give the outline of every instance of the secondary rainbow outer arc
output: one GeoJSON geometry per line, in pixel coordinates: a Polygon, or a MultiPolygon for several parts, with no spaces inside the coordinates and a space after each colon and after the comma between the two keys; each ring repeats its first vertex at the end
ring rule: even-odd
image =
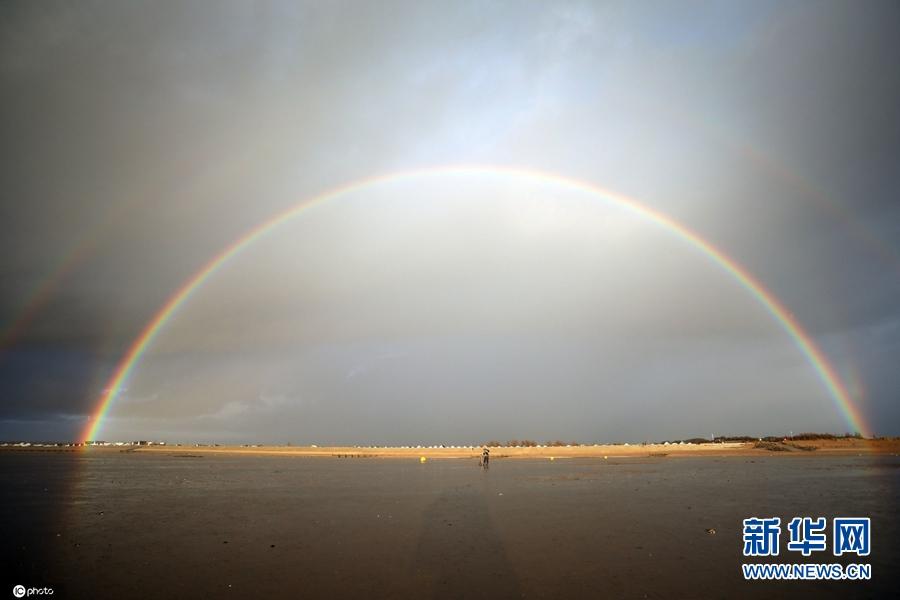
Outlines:
{"type": "Polygon", "coordinates": [[[506,175],[548,183],[553,183],[599,196],[629,210],[674,233],[702,252],[729,274],[759,302],[776,320],[807,359],[825,386],[839,411],[854,429],[868,437],[870,431],[842,381],[815,342],[780,301],[741,265],[686,226],[630,197],[584,182],[553,173],[510,167],[462,165],[397,172],[358,180],[330,190],[301,202],[252,228],[217,254],[179,288],[158,311],[134,341],[118,364],[105,389],[97,410],[89,422],[82,440],[96,439],[105,415],[134,368],[156,336],[173,314],[200,286],[229,260],[271,230],[311,208],[341,196],[370,186],[420,177],[442,175],[506,175]]]}
{"type": "Polygon", "coordinates": [[[4,352],[12,347],[51,300],[54,290],[60,282],[70,276],[89,254],[93,245],[93,240],[88,241],[84,237],[72,250],[64,255],[64,260],[57,265],[38,285],[33,288],[16,317],[7,323],[5,327],[0,328],[0,360],[4,352]]]}

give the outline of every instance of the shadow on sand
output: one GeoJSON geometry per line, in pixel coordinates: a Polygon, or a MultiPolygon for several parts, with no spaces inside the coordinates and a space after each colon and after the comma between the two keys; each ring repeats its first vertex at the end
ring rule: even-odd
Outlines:
{"type": "Polygon", "coordinates": [[[424,511],[422,531],[413,563],[414,576],[424,589],[431,589],[433,598],[520,598],[519,582],[508,560],[504,546],[492,523],[484,493],[470,488],[458,488],[443,493],[424,511]]]}

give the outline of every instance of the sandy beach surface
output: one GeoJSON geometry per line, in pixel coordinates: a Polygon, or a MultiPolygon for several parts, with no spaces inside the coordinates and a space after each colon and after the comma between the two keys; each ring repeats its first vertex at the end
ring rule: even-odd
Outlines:
{"type": "MultiPolygon", "coordinates": [[[[295,455],[301,448],[249,455],[247,449],[181,448],[133,451],[0,452],[0,473],[5,481],[2,519],[5,584],[54,587],[55,597],[497,598],[616,598],[887,597],[896,590],[900,509],[900,457],[885,451],[769,451],[746,448],[694,449],[662,455],[645,446],[638,455],[574,457],[586,447],[554,449],[554,454],[570,458],[501,458],[499,448],[488,472],[479,468],[475,458],[420,461],[421,449],[410,449],[390,459],[295,455]],[[751,516],[781,516],[868,516],[872,518],[871,582],[745,582],[741,576],[741,520],[751,516]]],[[[848,562],[842,558],[782,554],[784,562],[848,562]]],[[[437,448],[429,456],[445,455],[437,448]]]]}
{"type": "MultiPolygon", "coordinates": [[[[542,458],[546,459],[669,456],[750,456],[777,453],[782,456],[795,456],[813,452],[830,455],[900,454],[900,438],[874,440],[850,438],[799,440],[785,439],[781,441],[758,444],[751,442],[734,442],[697,444],[659,443],[518,447],[490,447],[491,456],[495,458],[542,458]]],[[[106,446],[86,448],[3,448],[12,451],[130,452],[182,454],[228,454],[352,458],[476,458],[481,455],[482,446],[432,446],[396,447],[352,446],[176,445],[129,446],[124,447],[106,446]]]]}

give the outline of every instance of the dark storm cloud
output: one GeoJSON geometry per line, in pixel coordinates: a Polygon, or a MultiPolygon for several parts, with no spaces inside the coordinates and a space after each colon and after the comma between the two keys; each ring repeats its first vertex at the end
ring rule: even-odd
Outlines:
{"type": "MultiPolygon", "coordinates": [[[[373,173],[453,162],[510,163],[558,171],[639,196],[703,234],[755,273],[817,338],[844,376],[858,379],[862,403],[878,432],[898,432],[897,380],[893,364],[900,341],[900,170],[900,72],[895,66],[900,11],[893,2],[508,4],[372,3],[56,3],[6,2],[0,9],[0,134],[3,138],[0,201],[0,323],[14,325],[50,277],[47,299],[0,358],[3,410],[0,437],[56,436],[96,401],[119,355],[173,290],[230,241],[266,217],[320,190],[373,173]]],[[[434,327],[425,311],[415,327],[385,321],[384,341],[329,353],[299,344],[309,328],[322,332],[317,344],[335,343],[336,313],[310,301],[309,289],[328,307],[342,280],[325,258],[304,272],[303,284],[277,286],[281,274],[261,261],[238,266],[158,343],[183,360],[146,366],[130,404],[153,431],[248,439],[288,413],[348,438],[365,438],[344,412],[365,402],[306,404],[300,398],[353,398],[342,377],[359,382],[383,369],[414,370],[405,392],[384,380],[372,387],[380,409],[370,414],[373,434],[391,438],[397,415],[416,415],[415,388],[430,389],[451,371],[464,380],[456,395],[500,389],[488,421],[497,425],[529,388],[564,397],[558,435],[602,436],[617,426],[635,436],[697,435],[688,420],[673,427],[596,414],[589,399],[613,386],[572,370],[568,379],[586,379],[576,391],[564,376],[524,385],[505,370],[506,387],[479,379],[478,360],[498,351],[524,372],[545,360],[563,370],[567,353],[553,345],[516,358],[502,338],[482,343],[463,335],[475,357],[470,370],[446,371],[408,355],[434,327]],[[205,395],[203,422],[181,423],[161,409],[190,394],[205,395]],[[304,361],[319,365],[334,378],[289,376],[304,361]],[[227,390],[229,368],[249,382],[218,398],[210,390],[227,390]],[[319,320],[305,328],[291,314],[300,302],[319,320]],[[230,334],[231,344],[255,349],[236,358],[220,346],[230,334]],[[589,414],[605,426],[563,427],[589,414]],[[247,326],[229,329],[229,305],[247,326]]],[[[765,326],[752,304],[716,302],[715,289],[728,297],[729,283],[678,249],[660,257],[656,241],[646,246],[646,260],[606,264],[621,286],[674,294],[665,314],[643,296],[617,324],[621,332],[636,331],[647,314],[657,333],[614,337],[624,357],[654,347],[678,347],[686,358],[644,365],[642,384],[615,390],[616,397],[649,403],[662,415],[676,415],[660,398],[680,370],[709,364],[711,340],[738,340],[720,351],[735,366],[754,361],[785,372],[772,383],[773,396],[822,393],[776,331],[765,326]],[[716,331],[706,331],[698,315],[712,314],[716,331]]],[[[571,257],[557,250],[538,280],[492,288],[489,273],[454,260],[435,233],[390,284],[390,273],[353,271],[361,311],[340,318],[367,328],[395,289],[411,316],[421,302],[439,304],[440,276],[425,287],[414,285],[413,258],[440,265],[447,280],[476,282],[484,298],[578,281],[571,257]]],[[[343,247],[367,247],[365,233],[382,225],[366,211],[362,232],[320,236],[305,250],[338,261],[343,247]]],[[[430,406],[450,412],[440,426],[417,420],[422,437],[458,435],[449,425],[473,407],[455,412],[436,400],[430,406]]],[[[552,305],[568,320],[567,332],[591,330],[587,311],[564,303],[552,305]]],[[[529,304],[497,304],[510,323],[527,321],[529,304]]],[[[431,356],[460,361],[460,341],[433,350],[431,356]]],[[[523,414],[516,424],[529,431],[547,418],[523,414]]],[[[601,292],[577,283],[588,304],[601,292]]],[[[758,428],[777,428],[779,419],[760,419],[758,428]]],[[[709,384],[728,397],[727,379],[709,384]]],[[[470,247],[493,252],[489,237],[470,247]]]]}
{"type": "Polygon", "coordinates": [[[3,357],[2,371],[4,376],[0,382],[0,395],[5,399],[0,409],[0,421],[20,419],[29,420],[44,420],[61,416],[81,417],[92,408],[92,402],[88,401],[92,387],[96,386],[102,375],[96,369],[103,364],[91,353],[80,350],[63,349],[51,347],[46,349],[33,348],[20,350],[3,357]]]}

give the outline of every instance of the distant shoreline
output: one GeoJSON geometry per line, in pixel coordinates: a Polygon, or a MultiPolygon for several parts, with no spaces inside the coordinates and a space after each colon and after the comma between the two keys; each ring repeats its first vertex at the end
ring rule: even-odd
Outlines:
{"type": "MultiPolygon", "coordinates": [[[[728,456],[822,456],[900,453],[900,438],[875,440],[844,438],[777,442],[736,442],[693,444],[629,444],[527,447],[491,447],[491,458],[546,459],[651,457],[728,456]]],[[[68,447],[38,446],[2,446],[0,451],[33,452],[136,453],[198,455],[239,455],[356,458],[475,459],[480,456],[482,446],[468,447],[418,447],[296,446],[175,445],[68,447]]]]}

